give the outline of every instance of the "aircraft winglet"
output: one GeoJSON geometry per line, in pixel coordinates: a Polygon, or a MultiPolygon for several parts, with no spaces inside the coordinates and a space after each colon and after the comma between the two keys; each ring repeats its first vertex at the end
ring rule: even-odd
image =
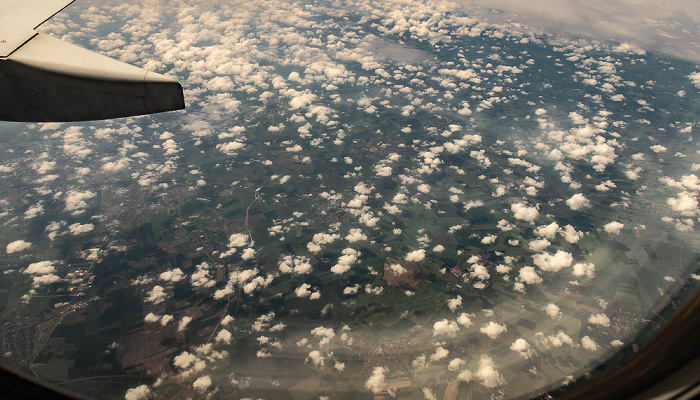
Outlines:
{"type": "Polygon", "coordinates": [[[0,6],[0,77],[0,120],[34,122],[55,122],[103,119],[148,114],[185,108],[182,86],[175,79],[139,68],[62,41],[49,35],[38,33],[33,29],[70,4],[71,0],[5,0],[4,4],[0,6]]]}

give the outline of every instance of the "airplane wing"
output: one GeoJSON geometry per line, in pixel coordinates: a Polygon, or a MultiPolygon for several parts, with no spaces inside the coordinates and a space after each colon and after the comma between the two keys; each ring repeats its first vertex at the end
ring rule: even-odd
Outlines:
{"type": "Polygon", "coordinates": [[[182,86],[175,79],[139,68],[93,52],[42,33],[35,32],[36,28],[75,0],[2,0],[0,7],[0,120],[31,122],[57,122],[105,119],[148,114],[185,108],[182,86]]]}

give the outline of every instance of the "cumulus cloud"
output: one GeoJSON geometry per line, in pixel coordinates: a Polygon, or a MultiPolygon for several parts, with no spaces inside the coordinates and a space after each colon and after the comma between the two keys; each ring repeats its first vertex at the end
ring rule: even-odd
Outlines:
{"type": "Polygon", "coordinates": [[[589,336],[585,336],[581,338],[581,347],[582,347],[587,350],[592,351],[596,351],[599,349],[599,345],[591,338],[589,336]]]}
{"type": "Polygon", "coordinates": [[[248,235],[244,233],[235,233],[229,236],[229,247],[243,247],[247,245],[248,243],[248,235]]]}
{"type": "Polygon", "coordinates": [[[211,385],[212,385],[212,381],[210,377],[207,375],[197,378],[192,384],[193,388],[199,392],[201,393],[206,392],[211,385]]]}
{"type": "Polygon", "coordinates": [[[151,389],[146,385],[141,385],[134,388],[128,389],[125,395],[125,400],[144,400],[148,399],[151,395],[151,389]]]}
{"type": "Polygon", "coordinates": [[[610,234],[619,234],[624,227],[624,224],[621,223],[617,221],[612,221],[611,223],[605,224],[603,228],[605,232],[606,232],[610,234]]]}
{"type": "Polygon", "coordinates": [[[407,272],[407,269],[402,266],[403,265],[397,264],[390,264],[390,266],[389,266],[393,274],[399,276],[407,272]]]}
{"type": "Polygon", "coordinates": [[[86,200],[93,199],[96,195],[96,193],[89,191],[84,191],[82,192],[78,191],[72,190],[68,191],[65,197],[65,210],[73,215],[78,215],[84,212],[88,207],[86,200]]]}
{"type": "Polygon", "coordinates": [[[81,224],[79,223],[75,223],[68,226],[69,232],[74,235],[77,235],[90,232],[94,230],[95,228],[94,224],[90,223],[81,224]]]}
{"type": "Polygon", "coordinates": [[[505,325],[501,325],[493,321],[491,321],[480,328],[480,333],[487,335],[490,339],[495,339],[503,333],[507,331],[507,327],[505,325]]]}
{"type": "Polygon", "coordinates": [[[148,294],[145,301],[155,304],[159,304],[163,302],[167,298],[167,294],[162,286],[156,285],[152,289],[148,294]]]}
{"type": "Polygon", "coordinates": [[[27,267],[23,272],[27,274],[36,275],[42,275],[52,273],[56,271],[53,261],[39,261],[41,262],[30,263],[27,267]]]}
{"type": "Polygon", "coordinates": [[[542,278],[538,275],[534,268],[530,266],[524,266],[519,271],[519,281],[524,283],[531,284],[538,284],[542,282],[542,278]]]}
{"type": "Polygon", "coordinates": [[[184,278],[185,276],[183,272],[182,272],[180,268],[175,268],[175,269],[167,271],[164,272],[159,275],[159,279],[162,280],[173,283],[178,282],[184,278]]]}
{"type": "Polygon", "coordinates": [[[222,342],[220,343],[230,344],[232,338],[232,334],[227,330],[225,329],[220,330],[214,338],[216,342],[222,342]]]}
{"type": "Polygon", "coordinates": [[[433,362],[439,361],[445,359],[449,354],[449,350],[443,348],[443,347],[439,346],[435,349],[435,353],[433,353],[430,357],[430,361],[433,362]]]}
{"type": "Polygon", "coordinates": [[[550,303],[545,306],[545,312],[553,319],[555,319],[559,317],[561,313],[560,307],[553,303],[550,303]]]}
{"type": "Polygon", "coordinates": [[[186,328],[188,324],[192,321],[192,317],[188,316],[183,316],[185,317],[182,317],[178,325],[178,332],[183,332],[186,328]]]}
{"type": "Polygon", "coordinates": [[[252,248],[247,248],[243,250],[241,254],[241,259],[244,260],[250,260],[254,258],[256,253],[256,251],[252,248]]]}
{"type": "Polygon", "coordinates": [[[537,333],[536,336],[541,344],[548,347],[551,346],[557,348],[562,346],[566,344],[572,347],[576,347],[576,345],[571,337],[562,331],[558,331],[555,335],[550,335],[546,336],[540,332],[537,333]]]}
{"type": "Polygon", "coordinates": [[[17,252],[23,251],[30,248],[32,245],[31,243],[23,240],[18,240],[11,242],[7,245],[6,250],[7,253],[10,254],[17,252]]]}
{"type": "Polygon", "coordinates": [[[333,242],[341,238],[339,234],[333,233],[326,233],[322,232],[320,233],[316,233],[312,238],[311,242],[307,243],[307,248],[310,252],[314,253],[318,253],[322,250],[322,246],[333,242]]]}
{"type": "Polygon", "coordinates": [[[495,364],[491,358],[487,356],[481,356],[479,363],[479,367],[474,375],[479,381],[483,385],[488,388],[493,388],[505,384],[505,380],[501,374],[495,368],[495,364]]]}
{"type": "Polygon", "coordinates": [[[650,149],[656,153],[661,153],[666,151],[667,149],[666,147],[658,144],[650,146],[650,149]]]}
{"type": "Polygon", "coordinates": [[[669,198],[666,203],[671,207],[673,211],[680,213],[687,216],[691,216],[696,214],[698,209],[698,202],[697,198],[693,195],[687,192],[681,192],[677,197],[673,198],[669,198]]]}
{"type": "Polygon", "coordinates": [[[530,207],[522,203],[516,203],[511,205],[511,210],[514,214],[514,217],[519,220],[531,222],[538,218],[539,212],[536,207],[530,207]]]}
{"type": "Polygon", "coordinates": [[[486,280],[490,278],[490,274],[489,274],[487,269],[484,265],[480,264],[474,264],[470,267],[470,271],[469,276],[472,278],[482,280],[486,280]]]}
{"type": "Polygon", "coordinates": [[[545,253],[537,254],[533,256],[533,263],[541,269],[539,270],[550,272],[559,272],[562,268],[569,267],[572,263],[573,257],[570,253],[560,250],[558,250],[555,254],[545,253]]]}
{"type": "Polygon", "coordinates": [[[463,360],[460,358],[453,358],[448,364],[448,370],[451,371],[456,371],[464,364],[464,360],[463,360]]]}
{"type": "Polygon", "coordinates": [[[551,245],[550,241],[544,238],[533,240],[528,243],[528,245],[529,249],[535,252],[539,252],[545,249],[551,245]]]}
{"type": "Polygon", "coordinates": [[[34,276],[32,282],[34,286],[39,286],[54,283],[60,280],[60,279],[57,275],[53,274],[44,274],[46,275],[42,275],[34,276]]]}
{"type": "Polygon", "coordinates": [[[175,318],[171,315],[164,315],[161,317],[161,321],[160,321],[162,326],[165,326],[175,318]]]}
{"type": "Polygon", "coordinates": [[[425,251],[424,249],[420,249],[418,250],[412,251],[408,253],[407,254],[405,258],[406,261],[413,261],[417,262],[422,261],[425,257],[425,251]]]}
{"type": "Polygon", "coordinates": [[[40,204],[35,204],[37,205],[30,206],[25,212],[25,219],[31,219],[44,214],[44,209],[42,205],[40,204]]]}
{"type": "Polygon", "coordinates": [[[306,298],[310,297],[312,293],[310,290],[311,286],[310,284],[304,283],[295,289],[295,293],[297,297],[306,298]]]}
{"type": "Polygon", "coordinates": [[[566,204],[573,210],[577,211],[590,206],[590,202],[582,193],[577,193],[570,198],[566,200],[566,204]]]}
{"type": "Polygon", "coordinates": [[[496,242],[497,236],[498,235],[492,234],[484,237],[481,241],[482,244],[487,245],[493,244],[496,242]]]}
{"type": "Polygon", "coordinates": [[[431,388],[427,387],[425,387],[421,389],[425,400],[437,400],[437,396],[434,393],[431,388]]]}
{"type": "Polygon", "coordinates": [[[359,241],[367,240],[367,236],[363,233],[361,229],[357,228],[351,228],[347,236],[345,238],[348,242],[353,243],[359,241]]]}
{"type": "Polygon", "coordinates": [[[593,314],[588,318],[588,322],[592,324],[601,326],[605,327],[609,327],[610,325],[610,321],[609,317],[605,314],[600,313],[602,314],[593,314]]]}
{"type": "Polygon", "coordinates": [[[583,235],[583,233],[576,231],[576,229],[571,225],[566,225],[562,230],[560,233],[568,243],[577,243],[583,235]]]}
{"type": "Polygon", "coordinates": [[[325,357],[323,357],[319,350],[312,350],[308,355],[308,357],[312,362],[315,366],[322,366],[324,365],[325,357]]]}
{"type": "Polygon", "coordinates": [[[280,261],[278,265],[280,272],[285,273],[291,273],[300,275],[303,274],[307,274],[311,272],[312,266],[308,257],[301,256],[297,256],[285,255],[280,261]]]}
{"type": "Polygon", "coordinates": [[[572,268],[572,274],[577,277],[582,277],[593,278],[595,275],[595,265],[591,263],[575,263],[572,268]]]}
{"type": "Polygon", "coordinates": [[[462,305],[462,298],[459,294],[456,298],[450,299],[447,300],[447,305],[450,310],[454,312],[456,309],[461,307],[462,305]]]}
{"type": "Polygon", "coordinates": [[[695,86],[700,89],[700,72],[696,71],[688,75],[688,77],[695,86]]]}
{"type": "Polygon", "coordinates": [[[460,329],[455,322],[447,320],[448,319],[444,319],[434,323],[433,328],[433,336],[437,336],[456,337],[457,333],[460,329]]]}
{"type": "Polygon", "coordinates": [[[207,262],[203,262],[197,265],[194,273],[190,276],[191,282],[193,287],[204,287],[206,288],[214,286],[216,282],[215,280],[211,279],[209,268],[211,268],[207,262]]]}
{"type": "Polygon", "coordinates": [[[467,328],[473,325],[469,314],[465,313],[461,313],[457,318],[457,323],[467,328]]]}
{"type": "Polygon", "coordinates": [[[343,274],[350,270],[351,266],[357,262],[360,252],[351,248],[347,248],[342,251],[342,254],[335,265],[331,267],[331,271],[336,274],[343,274]]]}
{"type": "Polygon", "coordinates": [[[515,352],[524,359],[528,359],[533,355],[533,351],[531,345],[523,338],[516,339],[511,345],[509,349],[515,352]]]}
{"type": "Polygon", "coordinates": [[[385,381],[386,377],[386,373],[388,373],[388,369],[381,367],[375,367],[371,375],[365,383],[365,388],[369,390],[375,394],[379,394],[388,389],[385,381]]]}
{"type": "Polygon", "coordinates": [[[555,222],[553,222],[548,225],[544,225],[537,227],[534,231],[535,236],[543,237],[550,240],[554,240],[556,236],[560,229],[559,225],[555,222]]]}

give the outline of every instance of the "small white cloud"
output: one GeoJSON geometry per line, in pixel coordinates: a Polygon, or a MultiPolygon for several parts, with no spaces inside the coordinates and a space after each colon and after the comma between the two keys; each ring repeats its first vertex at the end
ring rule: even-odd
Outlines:
{"type": "Polygon", "coordinates": [[[425,251],[424,249],[420,249],[418,250],[412,251],[408,253],[407,254],[405,258],[406,261],[413,261],[418,262],[422,261],[425,257],[425,251]]]}
{"type": "Polygon", "coordinates": [[[310,284],[305,283],[295,289],[295,293],[297,297],[305,298],[310,297],[312,293],[309,289],[312,288],[310,284]]]}
{"type": "Polygon", "coordinates": [[[671,207],[673,211],[680,213],[687,216],[691,216],[696,214],[698,209],[698,201],[695,196],[691,194],[686,192],[682,192],[675,198],[669,198],[666,203],[671,207]]]}
{"type": "Polygon", "coordinates": [[[491,321],[480,328],[480,333],[487,335],[490,339],[495,339],[503,333],[507,331],[507,327],[505,325],[501,325],[493,321],[491,321]]]}
{"type": "Polygon", "coordinates": [[[42,275],[52,273],[56,271],[53,261],[40,261],[33,263],[29,264],[23,272],[26,274],[37,275],[42,275]]]}
{"type": "Polygon", "coordinates": [[[469,314],[465,313],[461,313],[457,318],[457,323],[467,328],[473,325],[469,314]]]}
{"type": "Polygon", "coordinates": [[[570,253],[560,250],[558,250],[555,254],[545,253],[537,254],[533,256],[533,263],[543,271],[552,272],[559,272],[562,268],[569,267],[573,261],[573,257],[570,253]]]}
{"type": "Polygon", "coordinates": [[[435,353],[433,353],[430,357],[430,361],[433,362],[439,361],[445,359],[449,354],[449,350],[443,348],[443,347],[439,346],[435,349],[435,353]]]}
{"type": "Polygon", "coordinates": [[[95,228],[94,224],[90,223],[82,224],[78,223],[74,223],[67,227],[72,235],[77,235],[90,232],[94,230],[95,228]]]}
{"type": "Polygon", "coordinates": [[[148,294],[146,298],[146,301],[155,304],[159,304],[163,302],[167,298],[167,294],[162,286],[157,285],[153,287],[153,288],[148,294]]]}
{"type": "Polygon", "coordinates": [[[515,352],[524,359],[528,359],[533,355],[533,351],[529,343],[523,338],[516,339],[511,345],[509,349],[515,352]]]}
{"type": "Polygon", "coordinates": [[[498,235],[492,234],[484,237],[481,241],[482,244],[487,245],[493,244],[496,242],[497,236],[498,235]]]}
{"type": "Polygon", "coordinates": [[[524,266],[519,271],[519,278],[518,276],[519,281],[524,283],[531,284],[538,284],[542,282],[542,278],[538,275],[533,267],[529,266],[524,266]]]}
{"type": "Polygon", "coordinates": [[[232,334],[227,330],[225,329],[220,330],[215,337],[215,341],[227,344],[230,344],[232,338],[232,334]]]}
{"type": "Polygon", "coordinates": [[[308,357],[312,362],[315,366],[323,366],[324,364],[325,359],[322,355],[319,350],[312,350],[308,355],[308,357]]]}
{"type": "Polygon", "coordinates": [[[459,294],[456,298],[450,299],[447,300],[447,305],[450,310],[454,312],[454,311],[462,306],[462,298],[459,294]]]}
{"type": "Polygon", "coordinates": [[[229,247],[242,247],[247,246],[248,242],[248,235],[243,233],[235,233],[229,236],[229,247]]]}
{"type": "Polygon", "coordinates": [[[155,314],[151,312],[144,317],[144,321],[146,322],[150,322],[151,323],[160,321],[160,316],[155,314]]]}
{"type": "Polygon", "coordinates": [[[185,276],[183,272],[182,272],[180,268],[175,268],[175,269],[167,271],[164,272],[159,275],[159,279],[162,280],[169,282],[173,282],[174,283],[182,280],[185,276]]]}
{"type": "Polygon", "coordinates": [[[18,240],[11,242],[7,245],[6,250],[8,254],[23,251],[31,247],[32,245],[31,243],[23,240],[18,240]]]}
{"type": "Polygon", "coordinates": [[[539,212],[536,207],[529,207],[523,203],[517,203],[511,205],[511,210],[514,214],[514,217],[519,220],[531,222],[538,218],[539,212]]]}
{"type": "Polygon", "coordinates": [[[60,279],[57,275],[53,274],[46,274],[44,275],[34,276],[32,282],[34,286],[39,286],[54,283],[60,280],[60,279]]]}
{"type": "Polygon", "coordinates": [[[148,399],[151,395],[151,389],[146,385],[140,385],[140,386],[133,388],[128,389],[125,395],[125,400],[144,400],[148,399]]]}
{"type": "Polygon", "coordinates": [[[183,332],[186,328],[188,324],[192,321],[192,317],[188,316],[183,316],[185,317],[182,317],[178,325],[178,332],[183,332]]]}
{"type": "Polygon", "coordinates": [[[659,153],[664,152],[668,149],[666,147],[656,144],[658,145],[654,145],[650,146],[650,149],[656,153],[659,153]]]}
{"type": "Polygon", "coordinates": [[[553,319],[555,319],[559,317],[561,312],[560,307],[553,303],[549,303],[545,308],[545,312],[553,319]]]}
{"type": "Polygon", "coordinates": [[[192,385],[194,389],[201,393],[206,392],[208,389],[212,384],[211,378],[207,375],[198,378],[194,381],[192,385]]]}
{"type": "Polygon", "coordinates": [[[447,320],[448,319],[444,319],[434,323],[433,328],[433,336],[440,336],[455,337],[457,333],[460,329],[455,322],[447,320]]]}
{"type": "Polygon", "coordinates": [[[582,277],[593,278],[595,275],[595,265],[591,263],[575,263],[572,268],[572,274],[577,277],[582,277]]]}
{"type": "Polygon", "coordinates": [[[359,241],[368,240],[367,236],[363,233],[361,229],[357,228],[351,228],[349,232],[345,239],[351,243],[353,243],[359,241]]]}
{"type": "Polygon", "coordinates": [[[434,393],[431,388],[425,387],[421,389],[425,400],[437,400],[437,396],[434,393]]]}
{"type": "Polygon", "coordinates": [[[545,249],[551,245],[550,241],[544,238],[539,239],[533,240],[528,243],[528,248],[533,251],[535,252],[539,252],[545,249]]]}
{"type": "Polygon", "coordinates": [[[624,227],[624,224],[621,223],[617,221],[612,221],[611,223],[605,224],[603,228],[605,232],[612,234],[619,234],[624,227]]]}
{"type": "Polygon", "coordinates": [[[490,357],[486,356],[482,356],[479,362],[479,368],[474,375],[481,383],[483,385],[488,388],[493,388],[505,384],[505,380],[501,374],[495,369],[495,365],[493,361],[490,357]]]}
{"type": "Polygon", "coordinates": [[[448,370],[451,371],[457,371],[464,363],[464,361],[460,358],[453,358],[448,364],[448,370]]]}
{"type": "Polygon", "coordinates": [[[595,314],[591,315],[588,319],[588,322],[595,325],[599,325],[605,327],[609,327],[610,325],[610,321],[609,317],[605,314],[601,313],[602,314],[595,314]]]}
{"type": "Polygon", "coordinates": [[[553,222],[548,225],[544,225],[537,227],[534,231],[535,236],[543,237],[550,240],[554,240],[558,231],[559,233],[560,227],[556,222],[553,222]]]}
{"type": "Polygon", "coordinates": [[[370,377],[365,383],[365,388],[369,390],[375,394],[379,394],[386,390],[387,388],[385,380],[388,369],[381,367],[375,367],[370,377]]]}
{"type": "Polygon", "coordinates": [[[577,193],[567,200],[566,199],[566,204],[573,210],[577,211],[590,206],[590,202],[582,193],[577,193]]]}
{"type": "Polygon", "coordinates": [[[591,338],[589,336],[585,336],[581,338],[581,346],[585,349],[591,351],[597,351],[599,348],[598,344],[591,338]]]}

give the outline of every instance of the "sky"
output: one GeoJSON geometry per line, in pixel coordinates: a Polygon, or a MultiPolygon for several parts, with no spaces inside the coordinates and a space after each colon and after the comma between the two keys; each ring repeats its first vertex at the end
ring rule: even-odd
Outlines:
{"type": "Polygon", "coordinates": [[[469,0],[464,2],[467,8],[481,6],[518,14],[522,16],[521,21],[547,31],[602,40],[613,40],[630,42],[648,51],[655,51],[695,62],[700,62],[700,2],[693,0],[545,0],[530,1],[510,0],[469,0]]]}

